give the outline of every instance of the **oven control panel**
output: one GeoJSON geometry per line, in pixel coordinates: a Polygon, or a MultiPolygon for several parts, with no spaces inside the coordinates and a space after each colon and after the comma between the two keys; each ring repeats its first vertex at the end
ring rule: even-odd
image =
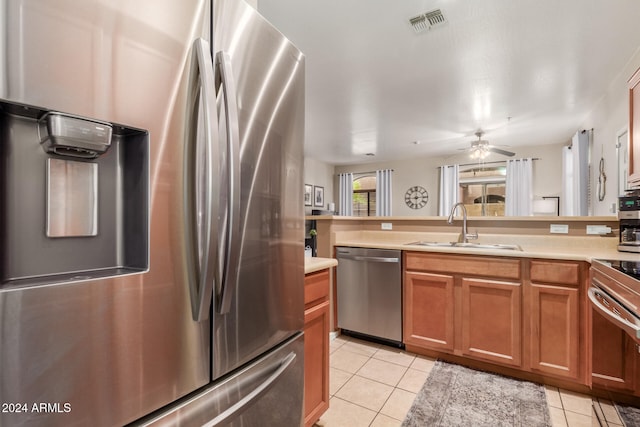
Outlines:
{"type": "Polygon", "coordinates": [[[640,211],[640,196],[620,196],[619,199],[619,211],[640,211]]]}

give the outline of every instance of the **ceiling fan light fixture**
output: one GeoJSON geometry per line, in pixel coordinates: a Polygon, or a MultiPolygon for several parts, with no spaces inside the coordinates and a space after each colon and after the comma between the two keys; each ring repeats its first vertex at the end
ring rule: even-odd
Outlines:
{"type": "Polygon", "coordinates": [[[471,148],[470,153],[470,157],[475,160],[483,160],[488,156],[490,152],[488,144],[486,141],[482,141],[474,141],[471,148]]]}
{"type": "Polygon", "coordinates": [[[470,158],[474,160],[479,160],[484,158],[485,157],[483,151],[478,149],[470,152],[470,158]]]}

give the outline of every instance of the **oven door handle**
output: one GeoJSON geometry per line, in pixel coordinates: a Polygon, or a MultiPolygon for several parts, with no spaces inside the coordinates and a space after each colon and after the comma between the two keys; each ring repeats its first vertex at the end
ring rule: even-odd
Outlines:
{"type": "Polygon", "coordinates": [[[588,297],[596,310],[611,321],[619,326],[635,339],[636,341],[640,341],[640,327],[632,323],[620,316],[614,313],[602,304],[596,297],[596,292],[601,294],[604,292],[593,286],[588,289],[588,297]]]}

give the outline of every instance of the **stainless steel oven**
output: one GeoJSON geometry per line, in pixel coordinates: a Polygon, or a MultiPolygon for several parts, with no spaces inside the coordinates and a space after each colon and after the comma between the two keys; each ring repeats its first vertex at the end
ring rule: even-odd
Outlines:
{"type": "Polygon", "coordinates": [[[604,260],[593,260],[591,270],[591,283],[588,292],[588,296],[592,307],[608,320],[618,326],[633,338],[638,344],[640,341],[640,261],[604,260]]]}

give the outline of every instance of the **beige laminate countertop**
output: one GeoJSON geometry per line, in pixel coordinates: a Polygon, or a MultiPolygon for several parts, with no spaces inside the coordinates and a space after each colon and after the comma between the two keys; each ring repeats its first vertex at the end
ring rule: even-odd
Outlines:
{"type": "Polygon", "coordinates": [[[321,270],[337,266],[338,262],[337,260],[332,258],[312,257],[305,257],[305,274],[312,273],[321,270]]]}
{"type": "Polygon", "coordinates": [[[336,233],[334,246],[342,246],[361,247],[445,253],[517,257],[585,261],[589,262],[593,259],[611,259],[640,261],[640,254],[621,252],[617,251],[618,238],[605,236],[565,236],[561,237],[540,235],[500,235],[490,234],[480,235],[478,240],[470,242],[493,244],[515,244],[520,246],[522,250],[464,248],[456,247],[434,247],[413,245],[409,243],[420,241],[437,242],[449,242],[457,240],[457,234],[445,233],[422,233],[363,231],[356,233],[336,233]]]}

